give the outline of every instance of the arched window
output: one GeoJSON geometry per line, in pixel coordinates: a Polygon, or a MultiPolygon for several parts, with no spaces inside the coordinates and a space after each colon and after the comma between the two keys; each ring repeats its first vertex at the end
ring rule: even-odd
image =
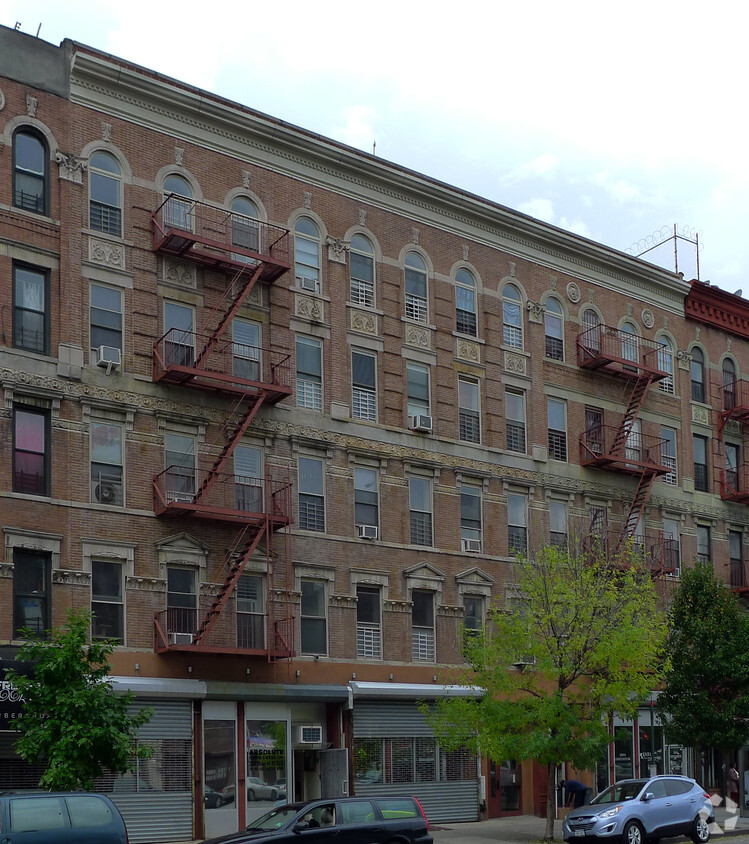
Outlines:
{"type": "Polygon", "coordinates": [[[703,403],[705,402],[705,366],[704,355],[702,351],[699,347],[693,347],[691,352],[692,358],[690,365],[691,379],[691,392],[692,400],[703,403]]]}
{"type": "Polygon", "coordinates": [[[659,381],[659,387],[660,391],[673,395],[675,392],[674,369],[674,356],[673,345],[671,341],[668,337],[663,336],[658,339],[659,346],[658,353],[658,369],[662,372],[666,372],[667,376],[659,381]]]}
{"type": "Polygon", "coordinates": [[[295,263],[295,274],[297,285],[304,290],[321,293],[320,262],[320,235],[317,225],[309,217],[301,217],[296,221],[294,239],[295,263]]]}
{"type": "Polygon", "coordinates": [[[28,128],[21,128],[15,134],[13,140],[13,206],[40,214],[47,214],[48,178],[48,157],[46,144],[38,133],[28,128]]]}
{"type": "Polygon", "coordinates": [[[456,274],[456,331],[472,336],[477,336],[476,295],[476,284],[473,276],[466,268],[460,268],[456,274]]]}
{"type": "MultiPolygon", "coordinates": [[[[621,348],[621,354],[623,359],[635,363],[639,363],[639,336],[637,330],[634,325],[625,322],[622,326],[620,334],[621,348]]],[[[627,367],[627,369],[634,369],[634,367],[627,367]]]]}
{"type": "MultiPolygon", "coordinates": [[[[259,233],[259,227],[257,222],[259,215],[257,206],[248,197],[238,196],[232,202],[231,207],[232,245],[255,252],[260,252],[259,233]]],[[[254,261],[247,256],[237,254],[232,256],[236,259],[249,263],[254,261]]]]}
{"type": "Polygon", "coordinates": [[[523,349],[523,343],[522,299],[518,289],[514,284],[506,284],[503,289],[502,311],[503,315],[503,344],[512,348],[523,349]]]}
{"type": "Polygon", "coordinates": [[[194,223],[193,207],[194,205],[192,188],[185,178],[176,174],[172,174],[167,177],[164,183],[164,192],[167,198],[164,208],[164,223],[167,228],[175,228],[192,232],[194,223]]]}
{"type": "Polygon", "coordinates": [[[724,410],[733,410],[736,405],[736,368],[732,358],[725,358],[722,367],[723,393],[723,402],[724,410]]]}
{"type": "Polygon", "coordinates": [[[582,334],[580,338],[580,345],[594,357],[598,355],[600,351],[601,325],[599,317],[596,311],[591,308],[586,308],[582,314],[582,334]]]}
{"type": "Polygon", "coordinates": [[[352,303],[368,308],[374,307],[375,301],[374,250],[369,240],[361,234],[356,234],[351,238],[350,253],[350,295],[352,303]]]}
{"type": "Polygon", "coordinates": [[[560,304],[555,298],[551,298],[546,301],[545,310],[545,354],[548,359],[564,361],[564,333],[563,312],[560,304]]]}
{"type": "Polygon", "coordinates": [[[413,320],[424,323],[428,323],[427,273],[426,265],[422,257],[418,253],[410,252],[405,257],[405,285],[406,307],[406,317],[413,320]]]}
{"type": "Polygon", "coordinates": [[[122,214],[121,169],[119,163],[115,157],[106,151],[97,151],[91,155],[89,163],[89,225],[91,229],[120,237],[122,233],[122,214]]]}

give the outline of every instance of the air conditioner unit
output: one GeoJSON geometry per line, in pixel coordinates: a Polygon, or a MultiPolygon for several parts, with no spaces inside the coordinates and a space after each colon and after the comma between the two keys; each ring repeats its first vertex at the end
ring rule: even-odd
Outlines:
{"type": "Polygon", "coordinates": [[[186,633],[172,632],[168,634],[169,644],[180,645],[191,645],[193,642],[193,633],[186,633]]]}
{"type": "Polygon", "coordinates": [[[105,345],[100,345],[97,350],[97,365],[103,367],[110,369],[113,367],[119,367],[121,364],[121,351],[119,348],[105,345]]]}
{"type": "Polygon", "coordinates": [[[373,525],[360,524],[356,526],[358,538],[374,540],[378,539],[378,527],[373,525]]]}
{"type": "Polygon", "coordinates": [[[323,739],[323,729],[321,725],[300,725],[293,728],[293,744],[298,745],[302,744],[306,745],[321,744],[323,739]]]}
{"type": "Polygon", "coordinates": [[[308,291],[315,292],[317,291],[318,284],[317,279],[310,277],[297,277],[297,280],[301,289],[308,291]]]}
{"type": "Polygon", "coordinates": [[[121,483],[114,481],[101,480],[96,486],[94,490],[95,497],[98,502],[105,504],[113,505],[120,504],[122,499],[121,492],[122,494],[121,483]]]}
{"type": "Polygon", "coordinates": [[[481,540],[477,539],[472,539],[462,538],[461,543],[462,551],[472,553],[481,553],[481,540]]]}
{"type": "Polygon", "coordinates": [[[409,427],[411,430],[423,432],[431,433],[433,428],[432,421],[432,417],[428,415],[418,414],[414,415],[409,415],[409,427]]]}

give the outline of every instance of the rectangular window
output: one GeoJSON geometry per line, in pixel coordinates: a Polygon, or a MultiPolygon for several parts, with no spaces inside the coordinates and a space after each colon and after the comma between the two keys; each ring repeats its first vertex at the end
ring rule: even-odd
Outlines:
{"type": "Polygon", "coordinates": [[[176,366],[192,367],[195,359],[195,313],[193,308],[176,302],[164,301],[164,321],[165,325],[164,346],[165,367],[176,366]]]}
{"type": "Polygon", "coordinates": [[[364,467],[356,467],[354,475],[355,495],[355,525],[368,526],[376,529],[379,523],[378,490],[377,470],[364,467]]]}
{"type": "Polygon", "coordinates": [[[678,576],[680,572],[680,540],[679,525],[677,521],[669,519],[663,519],[663,525],[664,547],[664,567],[668,572],[678,576]]]}
{"type": "Polygon", "coordinates": [[[48,445],[49,441],[49,416],[47,412],[19,406],[15,406],[14,411],[13,492],[45,496],[49,494],[49,479],[48,475],[49,459],[48,445]]]}
{"type": "Polygon", "coordinates": [[[605,538],[607,531],[607,508],[592,506],[589,510],[589,536],[596,537],[605,538]]]}
{"type": "Polygon", "coordinates": [[[550,545],[566,550],[568,544],[567,525],[567,504],[562,501],[551,499],[549,503],[550,537],[550,545]]]}
{"type": "Polygon", "coordinates": [[[381,659],[382,653],[381,611],[380,596],[380,588],[375,586],[357,585],[356,589],[357,605],[357,657],[367,659],[381,659]]]}
{"type": "Polygon", "coordinates": [[[429,546],[433,545],[432,524],[432,485],[429,479],[412,475],[409,479],[410,514],[410,544],[429,546]]]}
{"type": "Polygon", "coordinates": [[[261,340],[261,329],[259,324],[251,321],[235,318],[232,322],[232,369],[235,376],[244,380],[258,382],[262,381],[261,340]]]}
{"type": "Polygon", "coordinates": [[[305,457],[299,457],[298,466],[299,479],[298,483],[299,497],[299,529],[325,532],[325,524],[324,483],[323,463],[321,459],[305,457]]]}
{"type": "Polygon", "coordinates": [[[459,430],[459,440],[477,444],[481,442],[480,405],[480,389],[478,380],[458,377],[459,430]]]}
{"type": "Polygon", "coordinates": [[[261,575],[242,574],[237,583],[236,611],[237,615],[237,647],[247,649],[265,649],[265,620],[263,580],[261,575]]]}
{"type": "Polygon", "coordinates": [[[301,580],[301,652],[305,654],[312,654],[323,655],[327,654],[327,616],[326,591],[324,582],[311,580],[301,580]]]}
{"type": "Polygon", "coordinates": [[[725,449],[724,493],[730,495],[735,494],[740,491],[739,480],[740,450],[739,446],[735,443],[725,442],[725,449]]]}
{"type": "Polygon", "coordinates": [[[662,477],[663,482],[672,485],[677,485],[678,481],[677,476],[676,445],[676,430],[661,426],[661,463],[669,469],[668,473],[662,477]]]}
{"type": "Polygon", "coordinates": [[[708,464],[708,441],[706,437],[697,435],[693,435],[694,475],[694,484],[695,490],[702,491],[709,491],[708,464]]]}
{"type": "Polygon", "coordinates": [[[51,569],[49,554],[23,550],[13,548],[14,627],[14,638],[25,638],[22,632],[23,627],[44,638],[50,627],[50,614],[49,597],[51,569]]]}
{"type": "Polygon", "coordinates": [[[322,342],[317,339],[300,336],[296,339],[297,406],[318,411],[322,410],[322,342]]]}
{"type": "Polygon", "coordinates": [[[710,527],[697,524],[696,529],[697,561],[705,563],[710,563],[712,559],[711,550],[711,532],[710,527]]]}
{"type": "Polygon", "coordinates": [[[183,643],[185,637],[195,632],[197,628],[197,613],[198,603],[197,580],[197,570],[192,568],[168,567],[167,572],[167,622],[168,634],[173,644],[183,643]]]}
{"type": "Polygon", "coordinates": [[[430,401],[429,370],[427,366],[413,363],[407,363],[407,406],[409,415],[430,415],[430,401]]]}
{"type": "Polygon", "coordinates": [[[91,501],[111,506],[120,506],[124,505],[123,464],[123,430],[121,425],[107,422],[91,422],[90,430],[91,470],[91,501]]]}
{"type": "Polygon", "coordinates": [[[411,596],[413,604],[412,613],[412,660],[417,661],[435,662],[434,602],[434,592],[414,589],[411,596]]]}
{"type": "Polygon", "coordinates": [[[98,361],[99,350],[102,346],[122,352],[123,346],[122,338],[123,332],[122,320],[123,316],[122,293],[116,289],[97,284],[92,284],[90,290],[90,346],[94,355],[94,362],[98,361]]]}
{"type": "Polygon", "coordinates": [[[463,620],[466,631],[475,633],[483,628],[484,622],[484,611],[485,599],[481,596],[463,595],[463,601],[464,615],[463,620]]]}
{"type": "Polygon", "coordinates": [[[352,351],[352,417],[373,422],[377,420],[376,369],[376,355],[369,352],[352,351]]]}
{"type": "Polygon", "coordinates": [[[526,437],[525,404],[524,394],[508,390],[505,394],[506,404],[506,450],[526,454],[526,437]]]}
{"type": "Polygon", "coordinates": [[[350,252],[350,290],[352,303],[368,308],[374,307],[374,264],[373,257],[353,248],[350,252]]]}
{"type": "Polygon", "coordinates": [[[49,349],[48,274],[45,270],[13,263],[13,347],[46,355],[49,349]]]}
{"type": "Polygon", "coordinates": [[[566,414],[566,402],[549,398],[547,402],[548,424],[548,438],[549,458],[554,460],[567,461],[567,453],[566,414]]]}
{"type": "Polygon", "coordinates": [[[195,481],[196,467],[195,441],[194,437],[175,434],[166,434],[165,439],[166,497],[168,503],[177,502],[190,502],[194,498],[196,485],[195,481]]]}
{"type": "Polygon", "coordinates": [[[482,549],[482,506],[481,491],[479,487],[468,485],[461,485],[460,489],[461,509],[461,550],[469,552],[480,553],[482,549]]]}
{"type": "Polygon", "coordinates": [[[515,494],[508,494],[508,550],[510,555],[527,552],[528,545],[527,530],[527,496],[515,494]]]}
{"type": "Polygon", "coordinates": [[[92,596],[91,611],[93,615],[92,628],[92,639],[113,639],[124,645],[124,634],[123,573],[122,564],[118,562],[92,560],[92,596]]]}
{"type": "Polygon", "coordinates": [[[743,562],[742,539],[742,531],[728,530],[729,542],[730,578],[730,585],[735,588],[747,586],[743,562]]]}
{"type": "Polygon", "coordinates": [[[244,512],[259,513],[264,513],[264,495],[263,454],[262,449],[256,447],[244,445],[239,445],[235,447],[233,455],[235,491],[235,508],[244,512]]]}
{"type": "Polygon", "coordinates": [[[605,445],[604,440],[603,410],[597,407],[585,406],[585,443],[590,452],[595,455],[599,455],[603,454],[605,445]]]}

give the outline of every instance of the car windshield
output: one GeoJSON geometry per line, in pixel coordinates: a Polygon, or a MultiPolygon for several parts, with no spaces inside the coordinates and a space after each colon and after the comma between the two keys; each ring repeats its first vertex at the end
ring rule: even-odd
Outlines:
{"type": "Polygon", "coordinates": [[[299,812],[300,806],[298,805],[287,805],[276,808],[272,810],[251,822],[246,828],[247,832],[274,830],[282,826],[299,812]]]}
{"type": "Polygon", "coordinates": [[[598,795],[591,801],[591,805],[595,805],[616,803],[634,799],[640,792],[646,783],[646,780],[633,780],[616,784],[610,787],[598,795]]]}

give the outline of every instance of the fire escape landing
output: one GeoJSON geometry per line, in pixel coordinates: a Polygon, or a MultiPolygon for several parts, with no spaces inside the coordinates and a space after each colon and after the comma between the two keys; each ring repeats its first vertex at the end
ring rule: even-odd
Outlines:
{"type": "Polygon", "coordinates": [[[198,606],[171,607],[154,615],[154,644],[156,652],[174,651],[225,653],[230,652],[266,656],[269,660],[293,656],[293,621],[291,611],[291,547],[287,528],[291,523],[291,487],[288,471],[268,465],[260,478],[231,472],[230,459],[261,407],[277,403],[291,394],[289,352],[223,339],[256,283],[271,284],[289,269],[287,230],[171,194],[152,215],[153,250],[163,255],[189,261],[229,277],[229,284],[206,320],[207,331],[171,329],[153,343],[153,381],[214,393],[232,401],[216,443],[222,446],[207,468],[189,460],[168,467],[152,479],[154,510],[158,516],[197,518],[237,526],[238,533],[226,556],[221,583],[214,596],[198,596],[198,606]],[[255,594],[245,598],[246,612],[222,615],[236,588],[250,558],[264,551],[265,597],[255,594]]]}

